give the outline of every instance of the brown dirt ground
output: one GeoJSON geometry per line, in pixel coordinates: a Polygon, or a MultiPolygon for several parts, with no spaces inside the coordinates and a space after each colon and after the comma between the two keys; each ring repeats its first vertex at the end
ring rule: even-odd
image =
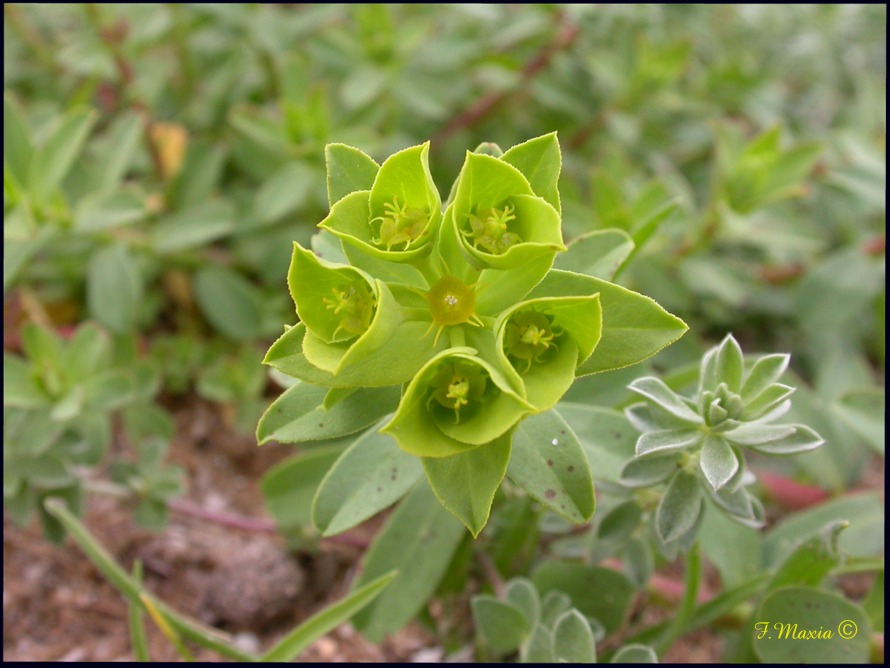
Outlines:
{"type": "MultiPolygon", "coordinates": [[[[323,543],[316,553],[288,554],[282,539],[273,533],[239,530],[173,511],[166,529],[152,533],[134,526],[130,510],[120,500],[92,495],[88,500],[85,522],[94,535],[125,568],[131,568],[136,558],[143,560],[145,586],[175,609],[234,634],[244,650],[262,651],[307,616],[344,595],[355,573],[363,548],[339,543],[323,543]]],[[[51,545],[42,538],[36,521],[24,529],[13,524],[4,512],[3,660],[17,661],[132,661],[125,600],[108,584],[70,539],[62,546],[51,545]]],[[[171,461],[187,470],[187,500],[206,509],[250,517],[265,516],[258,481],[264,471],[294,451],[290,446],[272,445],[257,448],[253,437],[234,434],[226,425],[226,417],[209,404],[192,399],[175,408],[179,434],[171,446],[171,461]]],[[[414,622],[377,647],[369,643],[347,623],[315,643],[300,657],[301,661],[328,662],[358,661],[371,662],[441,661],[445,654],[435,638],[414,622]]],[[[665,661],[683,663],[719,663],[724,640],[717,632],[699,631],[681,640],[669,652],[665,661]]],[[[149,620],[145,623],[153,661],[179,661],[178,654],[149,620]]],[[[669,610],[645,606],[640,619],[652,623],[669,615],[669,610]]],[[[379,521],[360,527],[357,543],[368,542],[379,521]]],[[[220,661],[218,654],[192,647],[198,661],[220,661]]],[[[473,661],[472,647],[468,645],[449,660],[473,661]]],[[[715,575],[706,573],[706,587],[720,588],[715,575]]],[[[883,486],[883,464],[878,479],[866,481],[867,487],[883,486]]]]}

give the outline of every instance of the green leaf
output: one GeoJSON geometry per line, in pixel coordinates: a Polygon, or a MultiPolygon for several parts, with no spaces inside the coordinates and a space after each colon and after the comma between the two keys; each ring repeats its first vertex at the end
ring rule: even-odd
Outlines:
{"type": "Polygon", "coordinates": [[[303,162],[289,162],[264,182],[257,192],[254,202],[254,212],[260,224],[270,224],[282,219],[291,214],[304,205],[315,185],[316,177],[316,170],[303,162]]]}
{"type": "MultiPolygon", "coordinates": [[[[30,260],[41,251],[56,234],[55,229],[48,227],[43,227],[37,231],[35,236],[22,240],[16,240],[5,237],[3,247],[3,286],[4,294],[14,285],[21,272],[27,267],[30,260]]],[[[20,215],[30,217],[30,213],[24,205],[21,205],[5,215],[5,224],[8,229],[14,217],[20,215]]]]}
{"type": "Polygon", "coordinates": [[[839,564],[841,558],[837,543],[839,534],[851,524],[844,520],[829,522],[818,534],[801,543],[779,566],[768,586],[770,592],[786,586],[818,586],[834,567],[839,564]]]}
{"type": "Polygon", "coordinates": [[[172,253],[204,245],[228,235],[235,229],[235,210],[230,202],[223,200],[211,200],[202,202],[163,218],[152,226],[151,237],[152,246],[160,253],[172,253]]]}
{"type": "Polygon", "coordinates": [[[319,485],[334,463],[346,448],[342,445],[335,444],[311,449],[288,458],[275,465],[264,474],[260,482],[260,488],[266,510],[275,521],[279,531],[286,533],[296,532],[311,522],[311,506],[319,485]]]}
{"type": "Polygon", "coordinates": [[[373,602],[397,577],[397,573],[389,572],[371,581],[352,592],[345,598],[315,614],[286,635],[260,659],[264,662],[290,662],[300,654],[316,640],[346,621],[373,602]]]}
{"type": "Polygon", "coordinates": [[[747,370],[740,395],[745,404],[756,396],[760,394],[770,385],[778,380],[787,368],[790,360],[790,355],[784,354],[775,354],[762,356],[747,370]]]}
{"type": "Polygon", "coordinates": [[[659,504],[656,514],[656,527],[660,537],[666,544],[681,537],[694,527],[703,509],[703,500],[697,478],[691,474],[681,471],[674,476],[659,504]]]}
{"type": "Polygon", "coordinates": [[[641,488],[650,487],[665,480],[677,471],[681,463],[681,458],[677,452],[671,452],[664,454],[629,460],[620,472],[620,484],[633,488],[641,488]]]}
{"type": "Polygon", "coordinates": [[[471,600],[471,609],[477,632],[485,645],[496,655],[500,656],[515,651],[525,639],[531,630],[531,625],[523,612],[514,605],[500,601],[490,595],[476,595],[471,600]]]}
{"type": "Polygon", "coordinates": [[[144,219],[147,215],[147,210],[144,202],[133,193],[123,190],[115,190],[110,192],[100,192],[85,197],[79,200],[74,214],[75,228],[81,231],[88,232],[126,225],[144,219]]]}
{"type": "Polygon", "coordinates": [[[380,168],[375,161],[357,148],[338,143],[333,143],[325,146],[325,158],[327,174],[327,185],[328,201],[331,206],[347,195],[357,191],[370,190],[380,168]]]}
{"type": "Polygon", "coordinates": [[[513,453],[508,466],[508,476],[518,485],[544,506],[576,523],[586,522],[593,515],[595,502],[591,470],[586,455],[574,433],[558,413],[551,411],[530,417],[519,425],[513,439],[513,453]]]}
{"type": "Polygon", "coordinates": [[[705,509],[705,516],[699,539],[703,553],[719,572],[724,589],[730,589],[748,582],[761,571],[761,562],[763,550],[761,532],[756,529],[737,522],[715,508],[710,507],[705,509]]]}
{"type": "Polygon", "coordinates": [[[636,501],[631,500],[620,504],[610,510],[602,519],[597,527],[596,535],[599,540],[608,541],[617,546],[629,539],[640,525],[642,517],[642,510],[636,501]]]}
{"type": "Polygon", "coordinates": [[[588,275],[610,281],[617,271],[634,249],[634,243],[626,232],[617,228],[592,231],[575,238],[568,245],[567,251],[557,255],[553,266],[557,269],[588,275]]]}
{"type": "Polygon", "coordinates": [[[563,592],[571,598],[573,606],[585,615],[598,620],[610,635],[619,629],[629,611],[635,589],[631,582],[621,573],[611,569],[570,562],[548,561],[532,573],[532,580],[543,596],[554,589],[563,592]]]}
{"type": "Polygon", "coordinates": [[[327,537],[350,529],[391,505],[403,497],[422,476],[423,470],[418,459],[399,448],[392,438],[372,428],[356,440],[337,460],[329,470],[320,484],[313,500],[311,512],[313,524],[327,537]]]}
{"type": "Polygon", "coordinates": [[[336,438],[350,434],[369,426],[394,409],[399,395],[398,388],[363,388],[340,401],[327,412],[322,408],[326,389],[300,382],[291,387],[272,403],[260,420],[257,429],[257,438],[259,445],[271,441],[286,442],[303,442],[336,438]]]}
{"type": "Polygon", "coordinates": [[[541,619],[541,602],[537,591],[532,582],[524,577],[510,579],[505,589],[505,595],[506,601],[521,610],[529,625],[529,629],[541,619]]]}
{"type": "Polygon", "coordinates": [[[635,536],[630,538],[625,544],[618,555],[622,562],[624,571],[628,577],[638,589],[643,590],[647,587],[650,579],[655,569],[655,559],[651,545],[649,541],[635,536]]]}
{"type": "Polygon", "coordinates": [[[638,435],[621,413],[612,409],[563,402],[558,405],[556,410],[571,427],[585,451],[590,462],[596,462],[596,480],[617,481],[627,459],[633,456],[638,435]]]}
{"type": "Polygon", "coordinates": [[[303,344],[306,333],[305,324],[301,323],[291,328],[271,346],[264,360],[265,363],[286,374],[312,384],[326,387],[385,386],[408,382],[433,355],[447,347],[444,336],[434,348],[426,336],[430,325],[425,322],[411,321],[402,323],[388,343],[371,355],[341,370],[336,376],[313,365],[304,357],[303,344]]]}
{"type": "Polygon", "coordinates": [[[707,436],[704,441],[701,454],[700,463],[701,470],[708,482],[715,491],[721,488],[730,481],[739,469],[740,464],[730,445],[720,437],[712,436],[707,436]]]}
{"type": "Polygon", "coordinates": [[[46,405],[49,399],[40,388],[31,372],[30,365],[19,357],[10,353],[4,352],[3,357],[3,407],[34,408],[46,405]]]}
{"type": "Polygon", "coordinates": [[[866,442],[874,450],[883,455],[885,450],[885,392],[883,388],[867,388],[848,392],[831,406],[846,425],[866,442]]]}
{"type": "Polygon", "coordinates": [[[596,654],[594,638],[589,625],[581,613],[574,609],[566,612],[555,622],[552,634],[552,650],[555,661],[561,663],[596,663],[596,654]]]}
{"type": "Polygon", "coordinates": [[[786,517],[769,530],[765,538],[763,563],[767,565],[781,563],[800,541],[807,539],[834,520],[848,520],[851,526],[838,537],[840,551],[851,556],[875,556],[883,553],[884,539],[884,501],[876,494],[868,493],[833,499],[810,509],[786,517]]]}
{"type": "Polygon", "coordinates": [[[521,654],[521,662],[526,663],[540,664],[547,663],[554,663],[553,651],[552,653],[553,640],[551,632],[540,625],[535,626],[527,643],[523,646],[521,654]]]}
{"type": "Polygon", "coordinates": [[[635,644],[628,644],[617,650],[611,659],[610,663],[658,663],[657,655],[653,649],[647,645],[635,644]]]}
{"type": "Polygon", "coordinates": [[[764,599],[754,616],[756,620],[753,642],[754,653],[765,663],[837,663],[846,664],[865,663],[869,662],[871,627],[868,618],[861,607],[835,594],[803,587],[787,587],[776,591],[764,599]]]}
{"type": "Polygon", "coordinates": [[[795,434],[795,427],[788,425],[773,425],[758,423],[747,423],[723,433],[726,439],[741,446],[750,446],[767,444],[789,438],[795,434]]]}
{"type": "Polygon", "coordinates": [[[422,457],[423,468],[432,489],[442,504],[469,529],[475,539],[488,521],[495,494],[506,472],[511,450],[511,434],[508,432],[491,442],[469,451],[439,458],[422,457]]]}
{"type": "Polygon", "coordinates": [[[193,283],[196,302],[202,313],[216,330],[226,337],[235,341],[244,341],[256,338],[261,335],[263,323],[263,305],[255,287],[242,276],[230,268],[214,264],[202,268],[195,274],[193,283]]]}
{"type": "Polygon", "coordinates": [[[87,271],[87,304],[91,315],[113,332],[123,334],[131,332],[136,326],[140,311],[143,294],[143,279],[136,262],[125,245],[118,242],[108,246],[99,248],[91,257],[87,271]]]}
{"type": "Polygon", "coordinates": [[[555,590],[551,590],[546,593],[541,601],[540,605],[541,609],[540,618],[541,625],[547,628],[551,628],[559,617],[572,607],[572,601],[565,593],[555,590]]]}
{"type": "MultiPolygon", "coordinates": [[[[764,454],[779,455],[790,455],[809,451],[819,447],[825,442],[821,436],[807,426],[801,425],[789,425],[794,430],[789,436],[761,443],[751,444],[747,447],[764,454]]],[[[726,439],[738,442],[737,438],[725,433],[726,439]]]]}
{"type": "Polygon", "coordinates": [[[4,167],[10,170],[18,183],[23,188],[28,186],[29,170],[34,148],[30,131],[19,103],[11,93],[5,91],[3,120],[4,128],[4,167]]]}
{"type": "Polygon", "coordinates": [[[175,211],[192,208],[210,199],[217,188],[221,179],[227,155],[227,146],[213,140],[204,140],[191,136],[189,140],[183,164],[170,185],[169,194],[170,210],[175,211]]]}
{"type": "Polygon", "coordinates": [[[500,159],[516,167],[526,178],[534,193],[545,200],[555,208],[557,212],[561,213],[558,185],[562,159],[559,143],[555,131],[526,141],[510,148],[502,155],[500,159]]]}
{"type": "Polygon", "coordinates": [[[731,334],[726,336],[717,349],[714,360],[715,368],[716,384],[725,383],[732,392],[737,393],[741,391],[744,368],[744,359],[740,346],[731,334]]]}
{"type": "Polygon", "coordinates": [[[629,389],[653,402],[672,415],[687,423],[697,425],[702,423],[702,418],[685,403],[682,398],[667,386],[661,379],[649,376],[637,379],[628,386],[629,389]]]}
{"type": "Polygon", "coordinates": [[[132,164],[144,133],[144,116],[134,110],[122,114],[109,126],[106,136],[105,150],[101,152],[95,165],[94,182],[98,190],[104,192],[112,192],[119,186],[121,181],[132,164]]]}
{"type": "Polygon", "coordinates": [[[364,559],[364,571],[353,587],[359,587],[381,574],[397,568],[399,573],[386,592],[369,607],[356,616],[353,623],[371,643],[379,643],[385,636],[398,630],[415,616],[435,590],[464,534],[464,527],[440,504],[426,484],[420,484],[409,496],[404,499],[375,538],[364,559]]]}
{"type": "Polygon", "coordinates": [[[862,607],[867,613],[875,631],[880,633],[884,633],[884,621],[885,609],[884,600],[885,596],[884,585],[884,570],[881,570],[877,575],[871,589],[862,603],[862,607]]]}
{"type": "Polygon", "coordinates": [[[662,309],[654,300],[598,278],[554,269],[550,271],[537,287],[528,295],[527,299],[555,296],[600,294],[600,302],[603,312],[603,328],[602,337],[593,354],[577,371],[578,376],[625,367],[647,359],[671,343],[679,339],[688,328],[684,322],[662,309]]]}
{"type": "Polygon", "coordinates": [[[56,120],[47,139],[33,156],[30,166],[30,177],[28,181],[32,194],[37,202],[44,203],[64,179],[79,156],[89,133],[97,117],[96,111],[84,108],[77,108],[69,111],[56,120]]]}
{"type": "Polygon", "coordinates": [[[636,457],[642,457],[657,454],[664,454],[694,447],[702,440],[703,436],[701,431],[694,429],[675,429],[643,433],[638,439],[636,449],[636,457]]]}

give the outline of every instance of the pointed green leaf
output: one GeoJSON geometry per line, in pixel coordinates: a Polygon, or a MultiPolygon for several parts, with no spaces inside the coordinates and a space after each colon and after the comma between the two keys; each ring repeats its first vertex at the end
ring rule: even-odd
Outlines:
{"type": "Polygon", "coordinates": [[[110,192],[101,192],[86,196],[79,201],[74,214],[75,228],[81,231],[93,231],[122,226],[140,221],[149,215],[144,201],[134,194],[125,190],[115,190],[110,192]]]}
{"type": "MultiPolygon", "coordinates": [[[[755,396],[745,405],[742,413],[739,419],[746,420],[755,420],[764,416],[770,413],[774,410],[795,392],[795,388],[791,386],[775,383],[768,386],[759,394],[755,396]]],[[[771,419],[778,419],[778,415],[771,419]]]]}
{"type": "Polygon", "coordinates": [[[666,543],[676,540],[693,528],[703,509],[703,501],[698,481],[694,475],[681,471],[674,476],[659,504],[656,515],[656,526],[661,539],[666,543]]]}
{"type": "Polygon", "coordinates": [[[430,485],[440,502],[468,528],[475,538],[487,523],[495,493],[504,477],[511,450],[510,442],[511,436],[509,432],[488,443],[467,452],[439,458],[422,457],[423,467],[430,485]]]}
{"type": "Polygon", "coordinates": [[[97,117],[96,111],[84,108],[76,108],[67,112],[57,120],[47,140],[33,156],[30,165],[29,185],[34,197],[37,202],[43,203],[61,183],[79,156],[88,135],[97,117]]]}
{"type": "Polygon", "coordinates": [[[135,259],[131,255],[126,246],[119,242],[98,249],[91,257],[87,271],[87,303],[91,315],[115,333],[123,334],[128,333],[136,327],[143,294],[143,280],[135,259]]]}
{"type": "Polygon", "coordinates": [[[371,643],[379,643],[385,636],[398,630],[415,616],[435,590],[465,533],[464,528],[438,501],[426,484],[422,483],[402,501],[375,538],[364,558],[364,571],[353,587],[359,587],[381,574],[396,568],[399,573],[388,589],[371,606],[355,616],[353,623],[371,643]]]}
{"type": "Polygon", "coordinates": [[[883,388],[867,388],[848,392],[831,406],[844,423],[868,444],[873,449],[883,455],[885,450],[885,392],[883,388]]]}
{"type": "Polygon", "coordinates": [[[850,522],[843,520],[836,520],[829,523],[814,536],[800,544],[781,564],[776,571],[768,586],[770,592],[785,586],[808,586],[817,587],[830,572],[834,568],[840,563],[841,555],[838,549],[838,536],[842,531],[850,526],[850,522]]]}
{"type": "Polygon", "coordinates": [[[260,482],[260,488],[266,510],[275,521],[278,531],[287,534],[297,532],[311,522],[311,504],[319,485],[334,463],[345,449],[345,445],[336,444],[328,446],[322,446],[291,456],[275,465],[264,474],[260,482]]]}
{"type": "Polygon", "coordinates": [[[607,280],[611,280],[618,269],[634,249],[634,243],[625,231],[618,229],[605,229],[587,233],[573,239],[569,244],[566,252],[558,254],[553,268],[592,276],[607,280]]]}
{"type": "Polygon", "coordinates": [[[662,454],[691,448],[697,445],[703,437],[702,431],[693,429],[678,429],[643,433],[639,438],[636,447],[636,456],[641,457],[656,454],[662,454]]]}
{"type": "Polygon", "coordinates": [[[5,92],[3,121],[4,127],[4,166],[10,170],[18,183],[23,188],[29,186],[29,167],[32,159],[33,149],[32,137],[20,105],[10,92],[5,92]]]}
{"type": "Polygon", "coordinates": [[[688,328],[684,322],[662,309],[654,300],[598,278],[553,269],[527,297],[529,299],[541,297],[600,294],[600,301],[603,312],[603,328],[602,337],[593,354],[578,370],[578,376],[625,367],[647,359],[671,343],[679,339],[688,328]]]}
{"type": "Polygon", "coordinates": [[[573,609],[564,613],[554,624],[552,641],[553,655],[556,662],[577,663],[596,663],[596,657],[595,644],[593,634],[588,623],[581,613],[573,609]]]}
{"type": "Polygon", "coordinates": [[[199,203],[165,217],[152,226],[150,238],[151,247],[161,253],[171,253],[206,245],[231,233],[235,228],[235,210],[230,201],[216,199],[199,203]]]}
{"type": "Polygon", "coordinates": [[[418,459],[399,448],[392,438],[372,428],[356,440],[336,461],[322,480],[312,502],[312,522],[324,536],[328,536],[343,532],[361,523],[394,503],[404,496],[422,475],[423,470],[418,459]]]}
{"type": "Polygon", "coordinates": [[[742,379],[744,368],[744,359],[740,346],[731,334],[726,336],[718,347],[714,362],[717,384],[725,383],[732,392],[737,393],[741,391],[742,379]]]}
{"type": "Polygon", "coordinates": [[[390,572],[368,582],[363,586],[350,593],[347,597],[327,607],[306,620],[283,638],[260,659],[264,662],[291,662],[315,641],[346,621],[375,600],[393,581],[398,573],[390,572]]]}
{"type": "Polygon", "coordinates": [[[754,616],[756,620],[753,639],[753,649],[758,658],[765,663],[824,663],[852,664],[869,662],[871,629],[870,622],[861,607],[836,594],[804,587],[788,587],[777,590],[764,599],[754,616]]]}
{"type": "Polygon", "coordinates": [[[714,436],[707,436],[704,441],[701,454],[700,467],[705,477],[714,490],[718,490],[728,482],[738,470],[740,465],[730,445],[720,437],[714,436]]]}
{"type": "Polygon", "coordinates": [[[702,418],[688,406],[679,395],[672,391],[661,379],[649,376],[637,379],[630,384],[628,388],[653,402],[676,417],[692,424],[702,424],[702,418]]]}
{"type": "Polygon", "coordinates": [[[762,392],[771,384],[777,382],[787,368],[790,360],[790,355],[784,354],[763,355],[747,371],[741,391],[742,400],[746,403],[762,392]]]}
{"type": "Polygon", "coordinates": [[[642,510],[636,501],[632,500],[620,504],[608,512],[597,527],[596,534],[598,539],[606,541],[619,545],[628,539],[638,528],[642,519],[642,510]]]}
{"type": "Polygon", "coordinates": [[[529,634],[531,626],[525,615],[514,605],[500,601],[490,595],[477,595],[471,599],[471,608],[477,632],[486,646],[497,656],[507,654],[516,650],[529,634]]]}
{"type": "Polygon", "coordinates": [[[633,459],[626,464],[620,473],[620,483],[628,487],[635,488],[649,487],[665,480],[678,470],[681,463],[680,453],[672,452],[671,453],[638,459],[633,459]]]}
{"type": "Polygon", "coordinates": [[[593,514],[595,506],[592,477],[587,458],[575,435],[563,419],[554,410],[542,414],[531,416],[519,425],[513,440],[513,452],[508,468],[510,478],[544,506],[576,523],[587,521],[593,514]]]}
{"type": "Polygon", "coordinates": [[[742,446],[748,446],[761,445],[783,440],[795,435],[796,431],[795,427],[790,425],[772,425],[757,423],[747,423],[723,433],[725,439],[742,446]]]}
{"type": "Polygon", "coordinates": [[[10,353],[4,352],[3,357],[4,362],[3,375],[3,407],[34,408],[47,404],[49,399],[37,384],[36,380],[32,374],[30,365],[19,357],[10,353]]]}
{"type": "Polygon", "coordinates": [[[559,143],[555,131],[526,141],[510,148],[501,156],[501,160],[514,166],[525,176],[534,193],[544,199],[554,207],[557,212],[561,212],[558,184],[562,161],[559,143]]]}
{"type": "Polygon", "coordinates": [[[235,341],[243,341],[257,338],[262,333],[264,307],[256,288],[240,274],[230,268],[213,264],[200,269],[194,277],[194,291],[197,304],[202,313],[218,332],[235,341]]]}
{"type": "MultiPolygon", "coordinates": [[[[824,439],[812,429],[804,425],[788,425],[794,431],[786,437],[755,444],[747,445],[752,449],[764,454],[781,455],[790,455],[809,451],[819,447],[825,443],[824,439]]],[[[728,435],[724,434],[728,439],[733,440],[728,435]]]]}
{"type": "Polygon", "coordinates": [[[300,382],[288,389],[269,407],[260,420],[257,429],[257,439],[260,445],[270,441],[289,442],[302,442],[335,438],[356,432],[372,424],[394,409],[399,395],[398,388],[363,388],[338,403],[329,412],[322,409],[326,389],[300,382]]]}

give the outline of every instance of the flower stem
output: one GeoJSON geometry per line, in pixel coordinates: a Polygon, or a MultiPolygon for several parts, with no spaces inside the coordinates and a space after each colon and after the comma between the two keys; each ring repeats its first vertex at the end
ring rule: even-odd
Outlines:
{"type": "Polygon", "coordinates": [[[684,633],[686,625],[695,609],[701,574],[701,563],[698,540],[687,554],[684,592],[679,609],[676,615],[654,644],[654,649],[661,659],[668,648],[684,633]]]}

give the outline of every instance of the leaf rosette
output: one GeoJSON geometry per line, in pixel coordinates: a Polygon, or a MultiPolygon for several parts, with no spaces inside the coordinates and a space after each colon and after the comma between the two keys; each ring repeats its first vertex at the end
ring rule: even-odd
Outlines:
{"type": "Polygon", "coordinates": [[[402,449],[412,454],[424,457],[444,457],[468,451],[491,442],[504,434],[532,409],[506,375],[484,359],[477,357],[475,348],[453,347],[435,356],[422,368],[408,385],[398,409],[392,420],[382,431],[394,437],[402,449]]]}
{"type": "Polygon", "coordinates": [[[437,231],[442,220],[441,199],[430,174],[428,163],[429,142],[395,153],[383,162],[370,189],[354,191],[336,202],[332,207],[329,215],[318,226],[328,230],[345,242],[344,251],[352,261],[355,256],[354,249],[378,259],[396,262],[411,262],[429,254],[433,247],[437,231]]]}

